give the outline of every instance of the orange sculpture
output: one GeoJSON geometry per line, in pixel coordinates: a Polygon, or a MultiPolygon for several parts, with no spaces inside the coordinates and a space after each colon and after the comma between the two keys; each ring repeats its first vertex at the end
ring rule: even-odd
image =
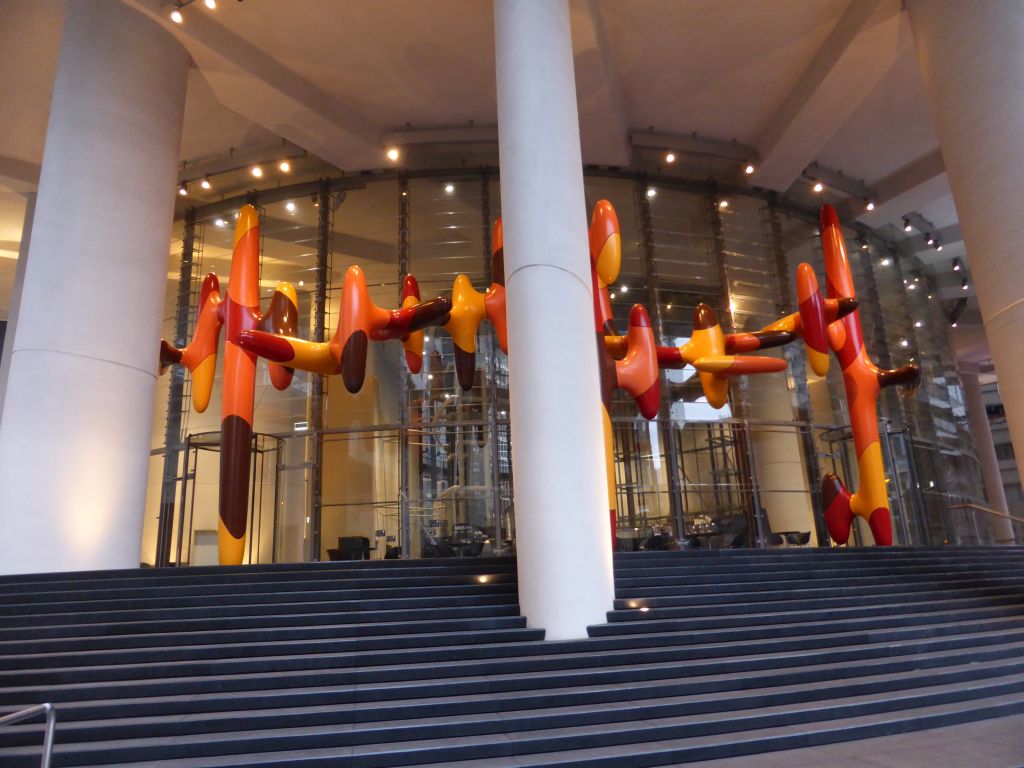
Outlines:
{"type": "MultiPolygon", "coordinates": [[[[822,487],[826,521],[831,538],[842,545],[848,541],[854,514],[867,520],[877,545],[892,545],[892,529],[877,422],[877,399],[881,389],[889,385],[916,386],[920,376],[919,368],[913,364],[890,370],[880,369],[870,360],[863,338],[858,310],[827,325],[827,342],[841,364],[851,418],[851,426],[857,458],[860,489],[851,495],[837,475],[830,473],[823,478],[822,487]]],[[[826,271],[828,300],[854,299],[856,295],[845,244],[837,214],[831,205],[823,205],[820,211],[820,228],[826,271]]],[[[817,374],[822,375],[827,369],[827,351],[824,350],[819,328],[805,335],[808,345],[814,344],[823,353],[810,358],[817,374]]],[[[813,273],[809,265],[801,264],[799,269],[813,273]]],[[[801,313],[804,309],[806,299],[801,299],[801,313]]]]}
{"type": "MultiPolygon", "coordinates": [[[[259,216],[254,206],[246,205],[238,212],[227,298],[220,298],[218,277],[212,273],[205,278],[201,292],[197,324],[192,342],[180,350],[161,340],[160,373],[172,364],[184,364],[193,376],[193,405],[201,413],[209,404],[216,367],[216,358],[221,326],[225,328],[220,465],[218,544],[219,562],[224,565],[242,564],[244,552],[257,354],[270,359],[270,377],[274,387],[282,391],[290,385],[295,367],[325,373],[342,373],[347,389],[358,392],[364,378],[368,340],[408,339],[413,332],[448,312],[450,305],[446,299],[404,302],[401,310],[381,310],[370,302],[363,273],[357,266],[349,269],[343,291],[339,329],[330,343],[319,344],[294,338],[297,328],[297,295],[293,286],[286,283],[277,287],[266,315],[259,310],[259,216]],[[244,341],[251,333],[263,343],[244,341]]],[[[406,286],[406,297],[418,297],[414,281],[406,286]]]]}

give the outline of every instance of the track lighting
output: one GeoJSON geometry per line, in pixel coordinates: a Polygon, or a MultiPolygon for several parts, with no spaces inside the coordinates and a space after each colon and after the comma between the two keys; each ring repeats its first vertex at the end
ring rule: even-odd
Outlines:
{"type": "Polygon", "coordinates": [[[259,166],[253,166],[250,171],[252,176],[256,178],[261,178],[263,175],[263,169],[259,166]]]}
{"type": "Polygon", "coordinates": [[[291,168],[289,161],[283,160],[278,165],[279,169],[282,173],[286,173],[290,172],[291,168]]]}
{"type": "Polygon", "coordinates": [[[170,18],[174,23],[179,24],[183,24],[183,15],[179,8],[174,8],[170,14],[170,18]]]}
{"type": "Polygon", "coordinates": [[[813,188],[814,193],[822,193],[824,189],[824,184],[820,181],[815,181],[813,188]]]}
{"type": "Polygon", "coordinates": [[[956,272],[961,271],[962,267],[962,262],[959,257],[955,257],[952,261],[952,269],[956,272]]]}
{"type": "Polygon", "coordinates": [[[216,0],[204,0],[204,3],[208,9],[212,10],[216,9],[216,0]]]}
{"type": "Polygon", "coordinates": [[[205,190],[211,190],[212,186],[209,176],[205,176],[200,182],[200,186],[205,190]]]}
{"type": "Polygon", "coordinates": [[[964,291],[968,290],[969,286],[969,281],[965,277],[962,281],[962,282],[961,286],[964,291]]]}
{"type": "Polygon", "coordinates": [[[869,212],[875,210],[875,203],[873,199],[869,199],[865,201],[865,209],[869,212]]]}
{"type": "Polygon", "coordinates": [[[398,162],[400,155],[400,150],[396,147],[392,147],[387,150],[386,155],[389,161],[394,162],[398,162]]]}
{"type": "Polygon", "coordinates": [[[721,199],[718,204],[718,208],[721,210],[728,208],[729,204],[728,200],[724,199],[721,199]]]}
{"type": "Polygon", "coordinates": [[[932,246],[935,244],[935,240],[933,236],[929,235],[926,242],[927,245],[932,246]]]}
{"type": "Polygon", "coordinates": [[[755,165],[747,163],[745,167],[744,171],[746,175],[750,175],[754,173],[755,169],[755,165]]]}
{"type": "Polygon", "coordinates": [[[187,191],[187,187],[183,181],[179,186],[178,191],[179,196],[187,196],[188,192],[187,191]]]}
{"type": "Polygon", "coordinates": [[[905,217],[903,219],[904,228],[903,226],[904,231],[908,233],[912,231],[913,228],[910,222],[909,218],[905,217]]]}
{"type": "Polygon", "coordinates": [[[667,152],[665,156],[665,162],[668,164],[673,164],[676,160],[676,155],[672,152],[667,152]]]}

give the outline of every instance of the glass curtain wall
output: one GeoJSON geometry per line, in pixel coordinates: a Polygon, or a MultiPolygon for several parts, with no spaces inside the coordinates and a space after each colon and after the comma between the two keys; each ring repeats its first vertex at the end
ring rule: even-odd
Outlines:
{"type": "MultiPolygon", "coordinates": [[[[466,392],[457,384],[452,338],[442,329],[428,329],[422,372],[410,374],[399,343],[371,343],[365,385],[349,394],[340,378],[297,374],[285,392],[273,389],[263,361],[258,366],[254,429],[273,445],[254,466],[248,562],[289,562],[357,556],[398,557],[468,556],[514,551],[515,531],[508,419],[508,363],[486,321],[478,334],[474,381],[466,392]]],[[[709,407],[693,368],[662,372],[663,402],[657,420],[643,420],[628,396],[618,392],[612,408],[620,548],[766,546],[787,534],[811,545],[826,543],[819,490],[821,474],[835,470],[855,488],[856,474],[841,374],[834,363],[824,379],[809,373],[802,345],[764,352],[787,359],[787,372],[731,380],[729,405],[719,411],[709,407]]],[[[496,172],[482,170],[353,177],[262,192],[252,198],[261,214],[261,294],[265,309],[279,281],[291,282],[299,292],[300,336],[329,339],[335,331],[345,270],[357,265],[364,271],[373,301],[384,308],[398,307],[404,274],[415,274],[423,297],[450,295],[455,277],[463,273],[481,293],[491,281],[490,232],[501,206],[496,172]]],[[[696,304],[707,302],[726,332],[755,330],[793,309],[795,265],[807,260],[824,276],[815,214],[750,192],[635,174],[587,172],[587,205],[606,198],[616,205],[624,252],[619,279],[610,289],[616,324],[622,329],[635,302],[648,308],[660,344],[679,346],[691,338],[696,304]]],[[[885,368],[916,360],[923,368],[923,386],[909,398],[887,389],[880,401],[897,544],[990,542],[988,523],[947,511],[951,503],[983,499],[980,472],[966,428],[960,385],[936,291],[915,261],[897,258],[880,242],[859,240],[853,231],[846,233],[871,358],[885,368]]],[[[199,415],[189,403],[188,379],[178,370],[162,377],[154,417],[152,456],[142,562],[195,564],[215,561],[221,373],[207,412],[199,415]]],[[[193,211],[177,228],[169,259],[165,338],[191,337],[202,276],[214,270],[227,288],[235,212],[241,199],[193,211]]],[[[857,543],[871,543],[867,526],[856,531],[857,543]]]]}

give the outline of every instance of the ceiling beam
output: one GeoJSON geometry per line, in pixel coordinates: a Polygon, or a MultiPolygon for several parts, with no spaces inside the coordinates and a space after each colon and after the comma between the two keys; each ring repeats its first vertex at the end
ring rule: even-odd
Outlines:
{"type": "Polygon", "coordinates": [[[698,137],[696,133],[688,134],[680,134],[638,130],[631,130],[629,134],[630,143],[633,147],[671,151],[677,154],[686,154],[709,157],[742,163],[757,164],[759,157],[756,149],[746,145],[710,138],[698,137]]]}
{"type": "Polygon", "coordinates": [[[127,5],[153,18],[179,39],[220,102],[234,111],[341,169],[364,168],[382,164],[381,132],[355,110],[285,66],[273,57],[218,22],[211,13],[188,13],[186,24],[178,25],[170,21],[160,0],[121,0],[127,5]]]}
{"type": "Polygon", "coordinates": [[[574,63],[582,158],[585,164],[629,167],[631,160],[630,146],[627,139],[628,121],[625,113],[622,89],[611,60],[606,26],[597,0],[580,0],[572,5],[572,31],[574,63]]]}
{"type": "Polygon", "coordinates": [[[418,145],[442,144],[479,143],[498,143],[498,131],[496,126],[462,126],[454,127],[411,129],[389,132],[382,137],[382,142],[385,147],[404,147],[418,145]]]}
{"type": "Polygon", "coordinates": [[[0,154],[0,184],[16,192],[24,194],[33,191],[37,188],[41,169],[37,164],[0,154]]]}
{"type": "Polygon", "coordinates": [[[857,107],[878,84],[896,61],[899,52],[910,44],[910,33],[902,23],[899,0],[852,0],[812,59],[809,65],[761,133],[757,145],[762,158],[752,177],[752,184],[784,192],[820,153],[857,107]]]}
{"type": "Polygon", "coordinates": [[[858,217],[869,226],[878,227],[897,220],[908,211],[922,204],[947,195],[949,190],[944,163],[940,151],[936,149],[908,163],[872,185],[875,196],[875,210],[868,212],[861,210],[858,217]]]}

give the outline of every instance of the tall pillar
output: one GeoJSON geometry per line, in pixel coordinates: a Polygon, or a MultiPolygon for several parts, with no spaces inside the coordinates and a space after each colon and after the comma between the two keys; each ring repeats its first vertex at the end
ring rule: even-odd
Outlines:
{"type": "Polygon", "coordinates": [[[167,280],[167,265],[188,64],[186,52],[167,31],[118,0],[67,4],[28,260],[0,432],[0,574],[138,566],[148,466],[158,346],[167,280]]]}
{"type": "Polygon", "coordinates": [[[906,0],[916,49],[970,261],[971,271],[1003,399],[1010,434],[1017,451],[1018,470],[1024,478],[1024,360],[1019,353],[1024,320],[1024,258],[1019,245],[1024,242],[1024,156],[1024,44],[1024,15],[1018,0],[991,0],[973,4],[958,0],[906,0]]]}
{"type": "Polygon", "coordinates": [[[510,398],[520,604],[530,626],[546,628],[546,639],[585,638],[587,624],[604,623],[614,596],[598,365],[594,329],[587,227],[568,0],[494,0],[499,140],[509,346],[510,398]]]}
{"type": "MultiPolygon", "coordinates": [[[[1007,514],[1008,508],[993,439],[979,380],[977,374],[961,372],[968,423],[981,465],[988,505],[995,510],[1007,514]]],[[[1006,518],[989,516],[989,521],[997,542],[1003,544],[1015,544],[1015,535],[1011,521],[1006,518]]]]}

